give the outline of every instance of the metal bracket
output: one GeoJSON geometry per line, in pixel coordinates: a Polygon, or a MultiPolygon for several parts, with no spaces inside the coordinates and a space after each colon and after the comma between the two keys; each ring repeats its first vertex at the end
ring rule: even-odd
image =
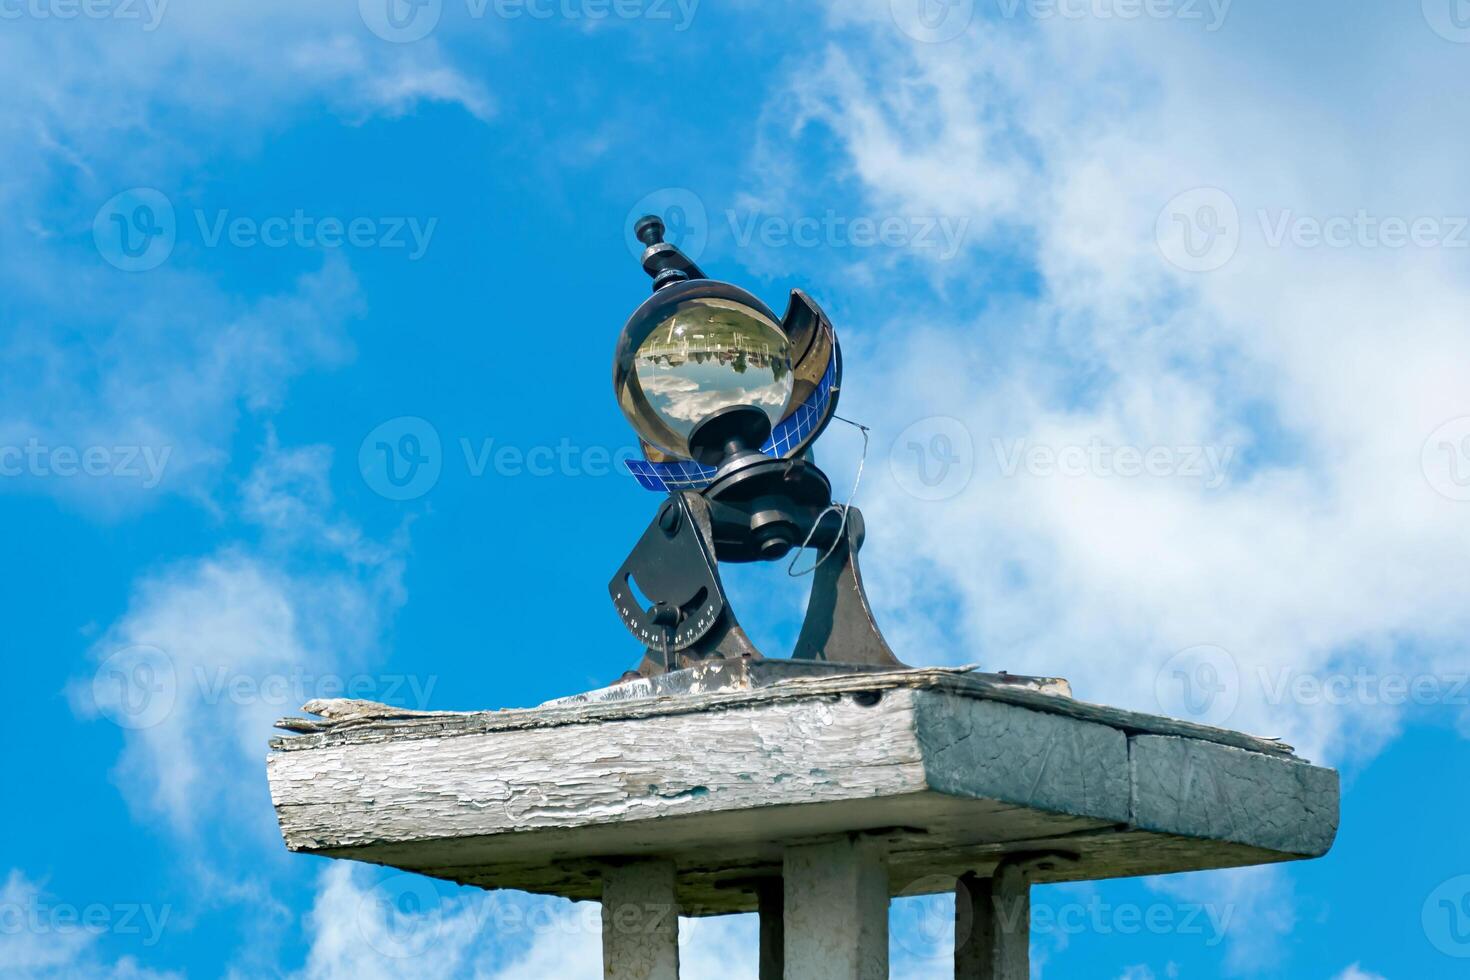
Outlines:
{"type": "Polygon", "coordinates": [[[642,664],[631,676],[651,677],[713,658],[761,657],[731,611],[717,568],[708,502],[696,492],[671,495],[609,585],[609,593],[627,630],[648,648],[642,664]],[[646,608],[637,596],[640,591],[650,604],[646,608]]]}
{"type": "MultiPolygon", "coordinates": [[[[648,649],[639,668],[624,677],[651,677],[711,659],[764,658],[737,621],[720,580],[710,501],[693,491],[671,495],[611,582],[608,590],[625,628],[648,649]]],[[[855,557],[865,535],[861,513],[850,507],[839,539],[833,542],[833,532],[813,535],[812,546],[828,556],[816,567],[806,618],[792,658],[796,659],[904,668],[888,647],[872,618],[855,557]]]]}
{"type": "Polygon", "coordinates": [[[861,577],[857,556],[865,536],[865,524],[858,508],[848,507],[840,540],[813,573],[812,591],[804,623],[792,658],[849,663],[904,667],[888,646],[873,618],[861,577]]]}

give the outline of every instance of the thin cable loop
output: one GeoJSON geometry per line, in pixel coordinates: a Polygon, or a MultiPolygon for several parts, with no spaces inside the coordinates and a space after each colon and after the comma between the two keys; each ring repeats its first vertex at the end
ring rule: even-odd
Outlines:
{"type": "Polygon", "coordinates": [[[831,556],[842,541],[847,521],[847,515],[860,485],[869,448],[869,427],[835,414],[831,417],[855,427],[862,433],[863,443],[862,451],[852,488],[845,504],[840,506],[834,503],[827,506],[814,521],[811,529],[799,548],[795,549],[787,569],[788,577],[803,577],[813,573],[831,556]],[[794,570],[800,555],[808,545],[828,513],[839,512],[842,516],[832,544],[822,556],[811,568],[798,572],[794,570]]]}

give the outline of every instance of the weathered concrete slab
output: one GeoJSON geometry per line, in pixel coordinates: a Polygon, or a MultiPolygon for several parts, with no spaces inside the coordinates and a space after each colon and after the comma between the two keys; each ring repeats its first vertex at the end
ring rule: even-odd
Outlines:
{"type": "Polygon", "coordinates": [[[1133,825],[1138,828],[1257,846],[1289,853],[1310,855],[1326,853],[1335,837],[1340,801],[1337,773],[1296,761],[1286,762],[1230,747],[1177,737],[1139,736],[1131,740],[1133,825]]]}
{"type": "Polygon", "coordinates": [[[922,746],[927,788],[954,797],[995,800],[1058,814],[1067,814],[1121,824],[1130,820],[1129,740],[1124,731],[1102,724],[985,699],[958,697],[946,692],[920,691],[916,693],[916,735],[922,746]]]}
{"type": "Polygon", "coordinates": [[[1092,705],[1027,687],[938,669],[788,680],[757,688],[465,714],[374,711],[360,704],[319,704],[329,721],[301,727],[313,733],[276,740],[268,764],[272,795],[289,848],[389,865],[469,884],[597,899],[610,862],[642,857],[673,861],[678,869],[679,906],[692,915],[755,910],[760,880],[779,876],[787,846],[853,833],[882,847],[892,894],[945,890],[965,871],[987,876],[1008,853],[1053,849],[1075,857],[1039,873],[1035,881],[1087,879],[1265,863],[1320,855],[1330,846],[1337,824],[1336,773],[1297,760],[1286,746],[1245,735],[1092,705]]]}

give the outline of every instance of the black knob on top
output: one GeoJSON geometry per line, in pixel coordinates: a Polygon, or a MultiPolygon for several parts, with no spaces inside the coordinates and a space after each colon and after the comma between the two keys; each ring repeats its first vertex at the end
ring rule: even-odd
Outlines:
{"type": "Polygon", "coordinates": [[[636,238],[647,247],[664,243],[665,225],[661,218],[656,215],[646,215],[637,221],[634,229],[636,238]]]}

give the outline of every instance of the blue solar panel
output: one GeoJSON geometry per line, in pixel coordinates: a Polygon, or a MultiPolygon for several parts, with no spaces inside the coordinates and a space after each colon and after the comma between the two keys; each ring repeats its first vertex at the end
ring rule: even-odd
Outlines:
{"type": "MultiPolygon", "coordinates": [[[[792,413],[774,427],[771,438],[762,446],[762,452],[775,457],[785,457],[808,436],[821,421],[831,398],[836,378],[837,360],[835,356],[830,359],[825,373],[812,395],[792,413]]],[[[713,481],[716,469],[691,461],[659,463],[644,459],[627,461],[626,465],[639,484],[646,489],[657,492],[677,492],[687,490],[702,490],[713,481]]]]}

